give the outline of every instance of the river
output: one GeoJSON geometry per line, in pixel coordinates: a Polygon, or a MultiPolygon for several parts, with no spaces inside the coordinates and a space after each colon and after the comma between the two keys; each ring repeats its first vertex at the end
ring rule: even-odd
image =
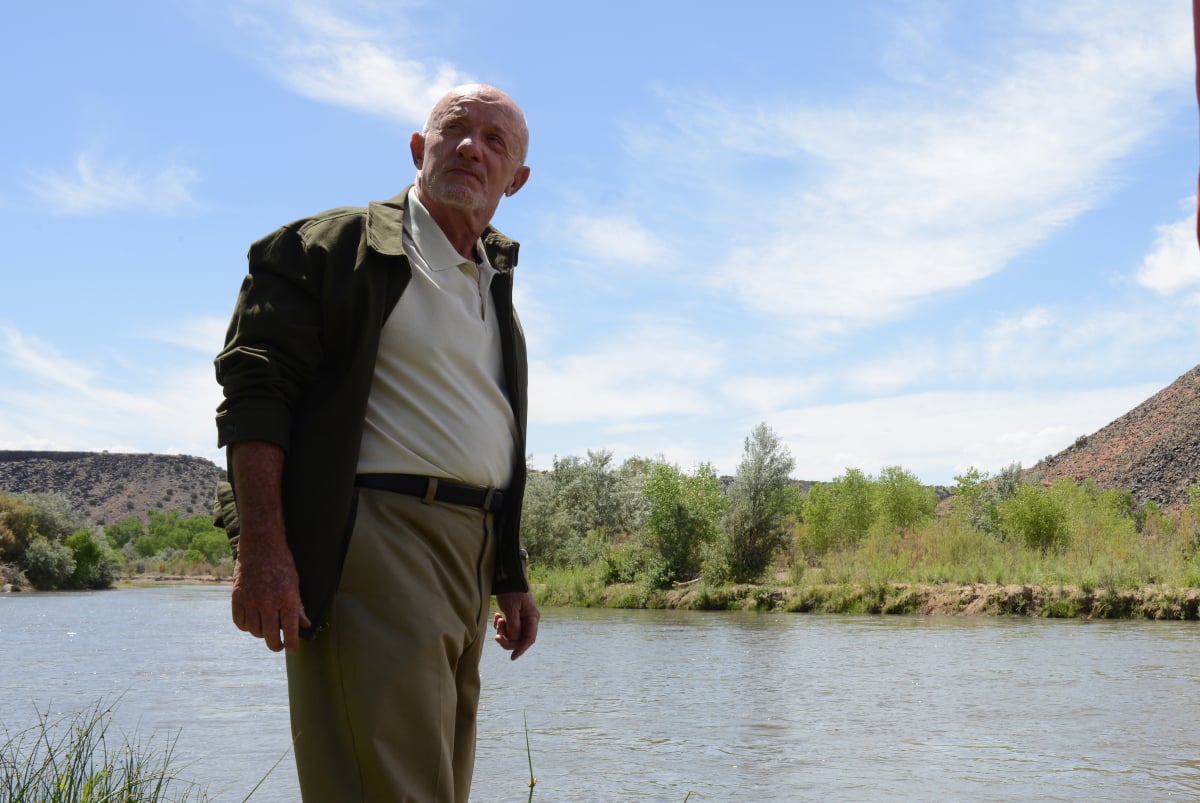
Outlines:
{"type": "MultiPolygon", "coordinates": [[[[545,611],[538,645],[517,663],[489,644],[483,663],[484,688],[473,802],[526,801],[529,755],[538,781],[532,800],[542,803],[641,801],[726,801],[997,800],[1189,800],[1200,794],[1200,625],[1190,622],[1098,622],[988,618],[823,616],[819,615],[553,609],[545,611]]],[[[114,703],[113,727],[152,744],[173,737],[180,773],[206,786],[210,801],[241,801],[281,755],[284,759],[249,800],[253,803],[292,803],[298,799],[290,755],[283,660],[231,626],[227,612],[228,587],[185,586],[91,592],[0,595],[0,736],[32,725],[39,710],[54,719],[103,701],[114,703]]]]}

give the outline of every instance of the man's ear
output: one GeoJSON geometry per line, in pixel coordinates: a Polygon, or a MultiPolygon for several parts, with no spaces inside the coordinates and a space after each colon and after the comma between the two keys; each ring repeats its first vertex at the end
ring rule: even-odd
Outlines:
{"type": "Polygon", "coordinates": [[[413,162],[415,167],[420,170],[422,165],[424,152],[425,142],[423,135],[419,132],[414,132],[410,139],[410,150],[413,162]]]}
{"type": "Polygon", "coordinates": [[[527,166],[522,166],[518,170],[509,186],[505,191],[505,197],[512,196],[523,187],[530,175],[530,168],[527,166]]]}

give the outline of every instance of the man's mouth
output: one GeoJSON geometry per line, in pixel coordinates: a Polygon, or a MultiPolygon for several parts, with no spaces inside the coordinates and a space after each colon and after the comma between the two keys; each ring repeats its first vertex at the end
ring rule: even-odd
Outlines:
{"type": "Polygon", "coordinates": [[[448,174],[464,175],[472,178],[482,186],[483,184],[483,178],[475,172],[465,167],[448,167],[444,172],[448,174]]]}

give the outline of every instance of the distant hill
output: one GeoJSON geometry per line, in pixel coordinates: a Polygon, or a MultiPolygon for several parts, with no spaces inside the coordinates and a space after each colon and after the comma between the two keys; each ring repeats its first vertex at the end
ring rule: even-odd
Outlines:
{"type": "Polygon", "coordinates": [[[198,514],[211,515],[215,484],[225,477],[225,471],[207,459],[180,455],[68,452],[0,451],[0,491],[23,493],[61,493],[68,497],[87,523],[99,525],[111,524],[133,515],[145,521],[147,510],[177,511],[185,517],[198,514]]]}
{"type": "Polygon", "coordinates": [[[1200,474],[1200,368],[1199,364],[1161,391],[1095,433],[1077,440],[1075,444],[1033,467],[1048,483],[1066,476],[1080,481],[1091,477],[1100,489],[1129,490],[1138,502],[1152,501],[1164,508],[1175,509],[1188,502],[1186,490],[1200,474]]]}

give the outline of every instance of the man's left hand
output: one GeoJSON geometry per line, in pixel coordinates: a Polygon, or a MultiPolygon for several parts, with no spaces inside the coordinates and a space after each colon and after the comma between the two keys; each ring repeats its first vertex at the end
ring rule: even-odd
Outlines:
{"type": "Polygon", "coordinates": [[[511,660],[516,660],[536,642],[540,613],[530,592],[510,592],[495,595],[501,612],[494,615],[493,624],[496,634],[493,639],[503,648],[512,652],[511,660]]]}

